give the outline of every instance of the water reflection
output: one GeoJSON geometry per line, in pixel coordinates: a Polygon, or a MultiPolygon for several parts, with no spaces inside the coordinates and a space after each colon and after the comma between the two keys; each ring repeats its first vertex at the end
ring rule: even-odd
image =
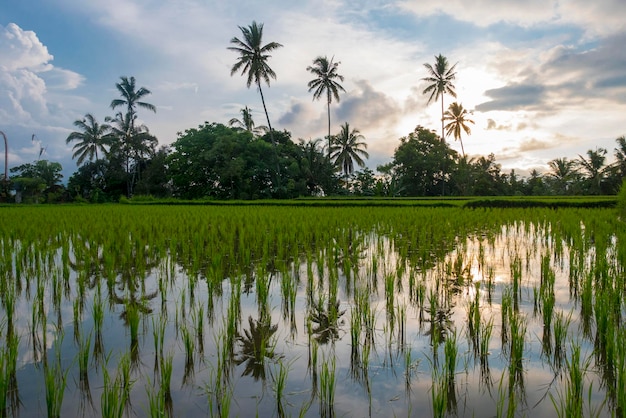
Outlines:
{"type": "MultiPolygon", "coordinates": [[[[442,220],[433,212],[429,222],[415,221],[400,227],[398,220],[367,213],[373,220],[356,221],[332,232],[320,231],[276,237],[267,226],[260,233],[239,228],[232,239],[228,219],[199,231],[156,233],[154,245],[143,243],[140,234],[120,237],[120,244],[102,243],[92,237],[74,236],[68,245],[25,244],[11,260],[20,260],[18,279],[12,288],[2,281],[3,345],[18,340],[16,357],[40,363],[56,338],[67,331],[67,367],[75,382],[63,415],[75,415],[77,401],[83,402],[83,416],[100,416],[104,367],[114,376],[121,369],[120,357],[136,382],[130,394],[136,412],[150,399],[160,399],[170,415],[206,415],[210,411],[233,415],[340,415],[430,415],[434,393],[441,394],[442,408],[451,416],[492,416],[499,406],[503,415],[535,414],[560,403],[571,358],[570,341],[580,343],[589,366],[581,384],[590,392],[589,408],[603,404],[600,415],[622,414],[623,350],[626,340],[622,327],[625,319],[622,241],[605,238],[600,232],[591,233],[593,216],[586,215],[587,230],[552,213],[529,213],[527,221],[493,220],[478,228],[456,224],[441,232],[431,226],[442,220]],[[156,388],[166,380],[168,355],[172,361],[171,387],[156,388]],[[278,394],[278,369],[290,390],[278,394]],[[145,341],[154,334],[154,349],[145,341]],[[198,387],[207,388],[198,396],[198,387]]],[[[21,384],[27,371],[7,368],[6,412],[23,416],[33,416],[46,407],[36,385],[21,384]]],[[[40,379],[42,371],[30,368],[27,372],[40,379]]],[[[479,216],[475,213],[455,212],[455,216],[479,216]]]]}

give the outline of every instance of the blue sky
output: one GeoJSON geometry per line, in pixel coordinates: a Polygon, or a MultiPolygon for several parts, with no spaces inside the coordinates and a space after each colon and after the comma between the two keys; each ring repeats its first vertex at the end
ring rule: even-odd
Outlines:
{"type": "MultiPolygon", "coordinates": [[[[157,106],[156,115],[141,110],[139,116],[162,145],[173,143],[178,133],[207,121],[225,123],[249,105],[258,124],[265,124],[260,98],[255,88],[246,89],[244,77],[229,74],[237,54],[227,50],[231,37],[240,36],[239,26],[247,26],[254,20],[264,24],[264,41],[282,43],[269,62],[278,77],[264,91],[273,128],[290,130],[294,140],[324,137],[327,128],[325,102],[313,101],[306,84],[313,76],[305,70],[318,55],[334,56],[345,79],[341,102],[331,105],[333,132],[344,122],[360,130],[368,142],[371,168],[390,161],[400,139],[418,125],[440,130],[440,105],[427,103],[422,78],[427,75],[423,66],[440,53],[457,65],[456,99],[445,97],[445,107],[455,100],[474,110],[472,135],[463,139],[466,152],[471,156],[494,154],[505,171],[547,170],[547,161],[562,157],[573,159],[595,147],[606,147],[611,162],[616,138],[626,133],[626,3],[622,0],[475,0],[428,1],[336,0],[305,1],[203,0],[7,0],[0,10],[0,128],[9,138],[9,168],[37,159],[41,148],[46,148],[42,158],[63,163],[65,180],[77,169],[65,139],[73,129],[73,122],[90,112],[100,121],[114,113],[108,105],[117,95],[115,84],[121,76],[134,76],[138,84],[153,91],[147,100],[157,106]]],[[[460,144],[449,138],[453,147],[460,150],[460,144]]]]}

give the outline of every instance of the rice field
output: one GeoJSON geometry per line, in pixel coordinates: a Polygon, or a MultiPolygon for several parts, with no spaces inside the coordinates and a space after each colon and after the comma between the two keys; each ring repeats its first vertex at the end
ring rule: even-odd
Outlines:
{"type": "Polygon", "coordinates": [[[365,416],[502,417],[541,416],[570,417],[626,417],[626,272],[626,229],[612,209],[480,209],[416,207],[112,206],[4,207],[0,213],[0,417],[236,416],[361,417],[365,416]]]}

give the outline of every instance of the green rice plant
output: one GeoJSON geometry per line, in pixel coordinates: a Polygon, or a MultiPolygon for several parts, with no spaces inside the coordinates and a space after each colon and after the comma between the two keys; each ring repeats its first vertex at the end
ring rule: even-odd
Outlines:
{"type": "Polygon", "coordinates": [[[189,382],[189,379],[193,373],[194,356],[195,348],[195,340],[192,335],[191,331],[184,324],[181,329],[182,341],[185,354],[185,364],[183,382],[185,384],[189,382]]]}
{"type": "Polygon", "coordinates": [[[105,360],[105,364],[102,369],[103,375],[103,384],[101,398],[101,412],[103,417],[112,418],[123,418],[127,403],[130,401],[130,387],[128,386],[133,384],[121,375],[125,373],[119,368],[124,368],[123,364],[130,364],[130,360],[126,361],[122,360],[128,356],[123,356],[115,376],[116,377],[112,379],[107,366],[111,355],[108,355],[105,360]]]}
{"type": "Polygon", "coordinates": [[[511,315],[512,311],[512,303],[513,299],[511,287],[507,287],[502,290],[501,313],[501,333],[502,349],[505,353],[508,346],[509,336],[509,319],[511,315]]]}
{"type": "Polygon", "coordinates": [[[152,326],[153,338],[155,354],[159,356],[159,357],[163,357],[164,344],[165,338],[165,334],[167,325],[167,321],[166,317],[161,315],[156,319],[158,317],[154,316],[152,318],[152,326]]]}
{"type": "Polygon", "coordinates": [[[511,391],[514,388],[518,388],[523,396],[524,394],[524,372],[523,363],[525,343],[526,327],[526,322],[524,317],[520,314],[512,314],[510,321],[510,330],[511,334],[510,338],[509,355],[509,364],[508,368],[509,376],[509,387],[511,391]]]}
{"type": "Polygon", "coordinates": [[[275,369],[275,372],[272,373],[273,389],[275,393],[277,413],[278,416],[285,416],[285,390],[287,387],[287,381],[289,370],[289,365],[285,365],[284,362],[279,360],[278,365],[275,369]]]}
{"type": "Polygon", "coordinates": [[[335,372],[336,368],[336,361],[334,355],[329,361],[324,357],[320,371],[320,387],[319,392],[320,406],[320,410],[324,416],[334,416],[334,407],[336,384],[336,376],[335,372]]]}
{"type": "Polygon", "coordinates": [[[54,352],[56,353],[54,361],[44,361],[44,375],[46,398],[47,416],[51,418],[59,418],[61,415],[61,408],[67,383],[67,376],[70,370],[68,369],[64,371],[61,362],[60,344],[61,344],[58,340],[54,352]]]}
{"type": "Polygon", "coordinates": [[[431,376],[432,380],[431,391],[431,400],[433,411],[433,418],[442,418],[446,416],[448,401],[448,395],[447,380],[444,373],[441,371],[433,364],[431,376]]]}
{"type": "Polygon", "coordinates": [[[447,380],[453,380],[456,372],[457,360],[458,352],[457,339],[457,335],[455,330],[446,339],[444,343],[444,374],[447,380]]]}
{"type": "Polygon", "coordinates": [[[589,385],[587,396],[587,408],[585,408],[584,401],[584,386],[586,370],[590,367],[590,358],[581,362],[581,346],[577,343],[572,341],[570,357],[566,359],[565,370],[565,380],[562,386],[562,390],[557,390],[557,396],[549,394],[552,403],[559,418],[572,417],[599,417],[605,402],[594,408],[592,405],[592,384],[589,385]]]}
{"type": "Polygon", "coordinates": [[[568,331],[571,320],[571,312],[567,316],[562,312],[560,311],[556,313],[553,325],[553,336],[554,340],[553,357],[552,364],[556,371],[560,370],[563,363],[562,364],[565,354],[565,342],[568,335],[568,331]]]}

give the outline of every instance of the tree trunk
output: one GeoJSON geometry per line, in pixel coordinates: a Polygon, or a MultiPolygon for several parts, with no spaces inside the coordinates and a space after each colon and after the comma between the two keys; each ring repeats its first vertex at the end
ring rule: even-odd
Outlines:
{"type": "Polygon", "coordinates": [[[273,144],[276,145],[274,141],[272,129],[268,113],[264,99],[264,96],[262,92],[261,84],[259,80],[257,80],[257,84],[261,97],[263,106],[267,121],[270,134],[270,138],[273,144]]]}
{"type": "Polygon", "coordinates": [[[443,92],[441,95],[441,141],[444,142],[445,142],[444,131],[444,103],[443,92]]]}
{"type": "Polygon", "coordinates": [[[330,161],[331,151],[331,132],[330,111],[330,106],[331,100],[330,91],[327,91],[327,103],[328,123],[328,157],[330,161]]]}

